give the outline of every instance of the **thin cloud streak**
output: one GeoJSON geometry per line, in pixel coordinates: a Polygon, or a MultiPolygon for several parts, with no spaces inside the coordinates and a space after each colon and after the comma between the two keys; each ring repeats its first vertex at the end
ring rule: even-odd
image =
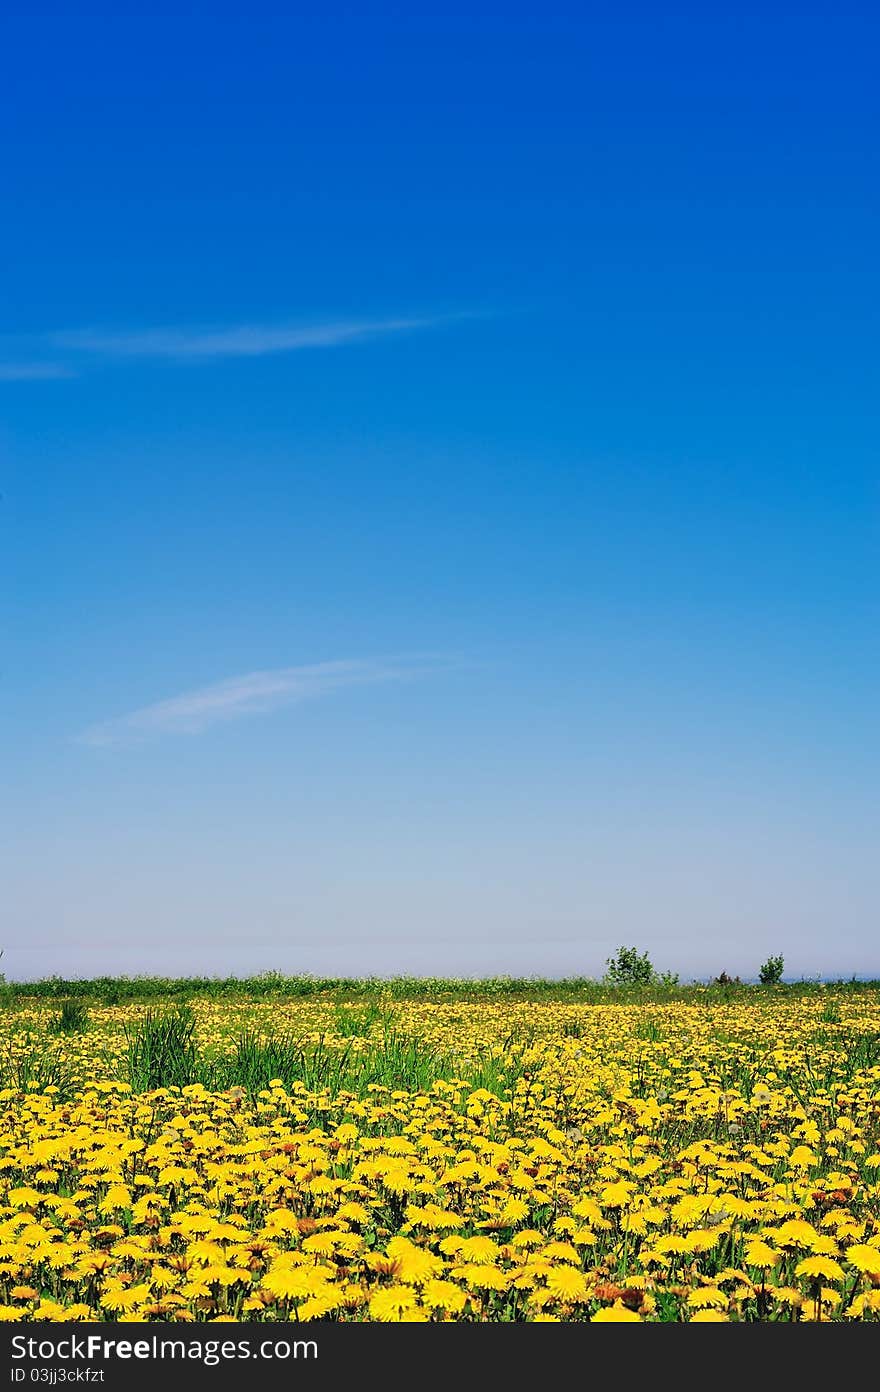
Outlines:
{"type": "Polygon", "coordinates": [[[308,324],[249,324],[220,327],[165,327],[116,331],[94,328],[59,331],[35,335],[0,337],[0,381],[44,380],[76,377],[88,367],[108,363],[143,360],[202,363],[226,359],[251,359],[312,349],[339,347],[379,338],[434,328],[461,320],[483,317],[477,310],[429,316],[339,320],[308,324]],[[1,360],[8,352],[10,361],[1,360]]]}
{"type": "Polygon", "coordinates": [[[371,338],[432,327],[442,322],[440,317],[342,321],[297,326],[245,325],[216,329],[190,329],[164,328],[122,333],[82,330],[52,334],[51,341],[56,348],[112,358],[155,358],[175,360],[200,360],[228,357],[257,357],[314,348],[339,346],[371,338]]]}
{"type": "Polygon", "coordinates": [[[137,709],[129,713],[92,726],[78,736],[76,742],[94,747],[130,745],[167,735],[199,735],[214,726],[242,717],[263,713],[321,696],[346,687],[402,680],[424,674],[446,664],[443,658],[424,655],[404,658],[339,660],[317,664],[256,671],[232,677],[137,709]]]}
{"type": "Polygon", "coordinates": [[[77,375],[73,369],[64,364],[51,362],[15,363],[0,363],[0,381],[16,382],[45,380],[68,379],[77,375]]]}

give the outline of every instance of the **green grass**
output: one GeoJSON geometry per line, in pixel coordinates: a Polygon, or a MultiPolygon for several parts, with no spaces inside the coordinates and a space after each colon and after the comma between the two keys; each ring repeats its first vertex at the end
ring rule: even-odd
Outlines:
{"type": "Polygon", "coordinates": [[[195,1018],[191,1009],[185,1005],[169,1012],[157,1012],[150,1010],[139,1020],[125,1029],[126,1047],[123,1059],[123,1076],[135,1092],[142,1092],[173,1087],[183,1087],[200,1081],[200,1061],[195,1040],[195,1018]]]}
{"type": "MultiPolygon", "coordinates": [[[[116,979],[114,983],[123,998],[145,1005],[136,1018],[122,1022],[125,1047],[110,1071],[139,1093],[200,1083],[214,1091],[239,1087],[254,1097],[278,1078],[288,1090],[299,1085],[312,1094],[367,1096],[371,1085],[407,1092],[429,1090],[436,1081],[460,1079],[468,1089],[480,1088],[512,1100],[517,1081],[529,1072],[523,1061],[531,1041],[528,1028],[506,1041],[502,1050],[467,1050],[464,1058],[395,1028],[396,1002],[407,998],[436,1002],[531,1001],[576,1004],[626,1003],[648,1008],[633,1022],[634,1054],[640,1041],[657,1045],[664,1037],[664,1019],[649,1008],[675,999],[699,1007],[733,1000],[801,997],[807,993],[816,999],[816,1045],[834,1044],[840,1052],[818,1081],[827,1088],[861,1070],[880,1065],[880,1033],[846,1026],[841,1008],[854,992],[876,992],[879,983],[840,982],[824,988],[808,982],[769,988],[756,985],[689,986],[659,994],[656,988],[622,991],[582,979],[561,980],[514,979],[440,981],[418,978],[361,981],[267,976],[256,978],[116,979]],[[233,1043],[199,1046],[195,1016],[189,1000],[222,998],[232,1005],[250,1001],[279,1001],[322,991],[333,1010],[325,1035],[261,1034],[246,1028],[233,1043]]],[[[31,1036],[30,1027],[0,1054],[0,1086],[23,1092],[53,1086],[67,1096],[73,1083],[63,1040],[90,1028],[87,1001],[101,1002],[108,978],[73,983],[54,978],[0,991],[0,1003],[13,1016],[30,1004],[58,1000],[60,1008],[46,1020],[42,1036],[31,1036]]],[[[585,1018],[573,1012],[561,1030],[566,1037],[579,1038],[585,1030],[585,1018]]],[[[725,1083],[747,1085],[747,1076],[725,1079],[725,1083]]],[[[724,1029],[723,1017],[717,1018],[715,1031],[724,1029]]]]}
{"type": "Polygon", "coordinates": [[[22,1046],[14,1049],[8,1044],[0,1060],[0,1087],[13,1089],[18,1092],[42,1092],[49,1087],[55,1087],[61,1095],[69,1095],[73,1086],[73,1078],[70,1068],[56,1049],[46,1047],[46,1040],[35,1040],[28,1034],[22,1046]]]}
{"type": "Polygon", "coordinates": [[[382,1007],[377,1000],[369,1000],[364,1006],[356,1007],[349,1005],[337,1005],[334,1016],[334,1029],[339,1036],[349,1038],[369,1036],[375,1026],[380,1025],[387,1029],[393,1020],[393,1011],[382,1007]]]}
{"type": "MultiPolygon", "coordinates": [[[[141,1001],[185,1002],[196,997],[237,1000],[290,1000],[327,994],[335,998],[342,1013],[355,1007],[377,1012],[370,1023],[375,1023],[388,1001],[420,1001],[475,1003],[494,1001],[552,1001],[597,1004],[626,1000],[646,1003],[676,1001],[712,1004],[776,992],[786,995],[815,993],[819,988],[816,981],[801,981],[768,988],[754,983],[720,985],[695,983],[687,985],[654,985],[634,988],[616,987],[585,977],[550,979],[537,977],[453,978],[412,977],[374,978],[323,978],[270,972],[251,977],[199,977],[169,978],[145,976],[70,979],[51,977],[29,982],[10,982],[0,985],[0,1004],[9,1007],[32,1000],[86,1000],[109,1005],[141,1001]]],[[[824,990],[833,995],[880,988],[880,981],[859,981],[852,979],[828,983],[824,990]]],[[[361,1020],[348,1016],[353,1034],[359,1029],[361,1020]]]]}
{"type": "MultiPolygon", "coordinates": [[[[209,1053],[199,1050],[195,1034],[195,1018],[191,1009],[185,1005],[164,1011],[148,1010],[143,1017],[125,1028],[126,1046],[120,1065],[120,1077],[139,1093],[200,1083],[212,1090],[240,1089],[254,1097],[279,1080],[288,1091],[300,1085],[310,1093],[350,1094],[361,1099],[376,1087],[409,1092],[428,1090],[439,1080],[460,1079],[471,1088],[485,1088],[499,1096],[509,1095],[521,1070],[517,1051],[506,1046],[500,1051],[487,1050],[466,1061],[420,1039],[400,1033],[387,1025],[378,1037],[367,1041],[361,1029],[342,1044],[287,1034],[264,1036],[249,1028],[241,1032],[232,1051],[209,1053]]],[[[382,1017],[369,1014],[357,1023],[373,1025],[382,1017]]]]}
{"type": "Polygon", "coordinates": [[[288,1091],[300,1084],[310,1093],[349,1093],[363,1098],[373,1085],[408,1091],[427,1090],[438,1080],[456,1075],[455,1061],[451,1056],[419,1040],[388,1030],[377,1041],[358,1048],[353,1039],[342,1047],[291,1035],[264,1037],[249,1029],[241,1033],[232,1052],[209,1055],[199,1051],[194,1037],[195,1019],[187,1006],[165,1013],[151,1011],[126,1030],[127,1049],[122,1061],[121,1076],[137,1092],[184,1087],[198,1082],[213,1090],[241,1089],[253,1097],[279,1080],[288,1091]]]}
{"type": "Polygon", "coordinates": [[[50,1024],[50,1030],[54,1033],[68,1035],[82,1033],[88,1028],[89,1018],[87,1007],[81,1000],[65,1000],[59,1013],[50,1024]]]}

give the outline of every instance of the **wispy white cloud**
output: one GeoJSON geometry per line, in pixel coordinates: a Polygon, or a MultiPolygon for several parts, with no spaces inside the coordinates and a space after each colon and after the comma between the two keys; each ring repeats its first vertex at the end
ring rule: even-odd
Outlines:
{"type": "Polygon", "coordinates": [[[24,381],[78,376],[91,363],[146,359],[174,362],[205,362],[227,358],[255,358],[306,350],[341,346],[426,329],[473,315],[451,314],[425,317],[398,317],[379,319],[348,319],[296,324],[249,324],[193,327],[177,326],[125,330],[79,329],[0,338],[0,381],[24,381]]]}
{"type": "Polygon", "coordinates": [[[76,375],[73,369],[65,364],[54,362],[0,362],[0,381],[19,382],[70,378],[76,375]]]}
{"type": "Polygon", "coordinates": [[[127,745],[166,735],[197,735],[218,724],[318,697],[344,687],[400,680],[419,675],[446,665],[449,661],[431,654],[399,658],[339,660],[317,664],[258,671],[231,677],[210,685],[185,692],[92,726],[77,737],[77,742],[97,747],[127,745]]]}
{"type": "Polygon", "coordinates": [[[211,359],[226,357],[256,357],[307,349],[338,346],[372,338],[432,327],[442,321],[438,318],[391,318],[374,320],[345,320],[306,325],[243,325],[221,328],[161,328],[124,332],[107,332],[91,329],[51,334],[50,341],[54,347],[69,351],[115,358],[159,358],[176,360],[211,359]]]}

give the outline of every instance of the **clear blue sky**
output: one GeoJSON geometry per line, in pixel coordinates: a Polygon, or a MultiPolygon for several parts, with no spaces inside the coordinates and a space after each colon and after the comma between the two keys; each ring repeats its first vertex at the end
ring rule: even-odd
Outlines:
{"type": "Polygon", "coordinates": [[[4,141],[0,243],[0,650],[2,937],[6,975],[219,971],[598,973],[619,943],[635,943],[685,978],[755,970],[768,952],[783,951],[789,975],[880,973],[878,826],[878,110],[876,8],[757,6],[487,6],[290,6],[143,15],[72,5],[4,18],[0,54],[4,141]]]}

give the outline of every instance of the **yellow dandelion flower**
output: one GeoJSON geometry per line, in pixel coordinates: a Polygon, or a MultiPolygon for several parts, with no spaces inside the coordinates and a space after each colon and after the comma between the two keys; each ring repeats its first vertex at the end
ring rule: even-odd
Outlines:
{"type": "Polygon", "coordinates": [[[485,1262],[490,1263],[497,1260],[500,1250],[498,1244],[490,1238],[483,1236],[476,1236],[460,1240],[457,1247],[456,1255],[464,1259],[468,1262],[485,1262]]]}
{"type": "Polygon", "coordinates": [[[328,1282],[324,1272],[312,1267],[289,1267],[285,1265],[274,1266],[263,1278],[261,1284],[264,1290],[279,1300],[300,1300],[314,1294],[328,1282]]]}
{"type": "Polygon", "coordinates": [[[782,1259],[782,1255],[771,1248],[768,1243],[760,1239],[754,1239],[746,1246],[745,1259],[747,1264],[751,1266],[766,1269],[772,1268],[782,1259]]]}
{"type": "Polygon", "coordinates": [[[724,1292],[712,1286],[694,1288],[687,1296],[687,1303],[694,1308],[699,1309],[710,1307],[725,1309],[728,1303],[728,1299],[724,1292]]]}
{"type": "Polygon", "coordinates": [[[860,1272],[866,1275],[880,1277],[880,1249],[864,1243],[850,1245],[845,1252],[845,1260],[860,1272]]]}
{"type": "Polygon", "coordinates": [[[463,1280],[469,1287],[503,1291],[507,1289],[511,1280],[510,1274],[488,1263],[480,1262],[453,1268],[452,1275],[458,1280],[463,1280]]]}
{"type": "Polygon", "coordinates": [[[767,1287],[767,1294],[778,1303],[786,1304],[795,1307],[800,1307],[803,1303],[804,1297],[802,1292],[793,1287],[781,1286],[779,1287],[767,1287]]]}
{"type": "Polygon", "coordinates": [[[845,1279],[845,1273],[842,1267],[834,1260],[825,1256],[813,1256],[802,1260],[795,1267],[795,1276],[804,1276],[815,1279],[824,1279],[830,1281],[837,1281],[845,1279]]]}
{"type": "Polygon", "coordinates": [[[591,1322],[642,1322],[640,1315],[620,1304],[616,1304],[601,1309],[592,1315],[591,1322]]]}
{"type": "Polygon", "coordinates": [[[443,1264],[440,1259],[402,1236],[393,1238],[387,1243],[386,1252],[394,1262],[398,1280],[405,1284],[421,1284],[443,1271],[443,1264]]]}
{"type": "Polygon", "coordinates": [[[342,1291],[328,1286],[297,1306],[297,1318],[302,1321],[321,1318],[339,1309],[346,1302],[342,1291]]]}
{"type": "Polygon", "coordinates": [[[603,1221],[603,1215],[599,1204],[593,1199],[585,1195],[572,1206],[572,1213],[577,1217],[589,1220],[598,1223],[603,1221]]]}
{"type": "Polygon", "coordinates": [[[798,1246],[811,1248],[818,1235],[814,1227],[806,1221],[795,1219],[783,1223],[772,1235],[773,1240],[780,1246],[798,1246]]]}
{"type": "Polygon", "coordinates": [[[400,1321],[417,1306],[416,1294],[410,1286],[395,1286],[376,1291],[371,1297],[369,1303],[369,1313],[372,1318],[384,1322],[400,1321]]]}
{"type": "Polygon", "coordinates": [[[625,1207],[630,1203],[635,1186],[627,1181],[618,1181],[618,1182],[606,1185],[601,1192],[601,1202],[604,1207],[625,1207]]]}
{"type": "Polygon", "coordinates": [[[504,1223],[511,1226],[521,1221],[528,1216],[530,1206],[520,1199],[512,1197],[506,1201],[501,1210],[499,1216],[504,1223]]]}
{"type": "Polygon", "coordinates": [[[423,1302],[428,1308],[440,1310],[449,1313],[460,1313],[467,1302],[467,1295],[461,1288],[448,1280],[438,1279],[431,1279],[426,1283],[422,1295],[423,1302]]]}
{"type": "Polygon", "coordinates": [[[307,1253],[325,1256],[332,1256],[338,1247],[341,1234],[333,1232],[317,1232],[303,1239],[302,1244],[302,1250],[307,1253]]]}
{"type": "Polygon", "coordinates": [[[546,1289],[557,1299],[568,1302],[582,1302],[589,1298],[587,1283],[581,1272],[569,1266],[560,1266],[552,1270],[548,1275],[546,1281],[546,1289]]]}
{"type": "Polygon", "coordinates": [[[515,1249],[540,1246],[544,1240],[543,1234],[534,1229],[524,1229],[512,1236],[511,1244],[515,1249]]]}

